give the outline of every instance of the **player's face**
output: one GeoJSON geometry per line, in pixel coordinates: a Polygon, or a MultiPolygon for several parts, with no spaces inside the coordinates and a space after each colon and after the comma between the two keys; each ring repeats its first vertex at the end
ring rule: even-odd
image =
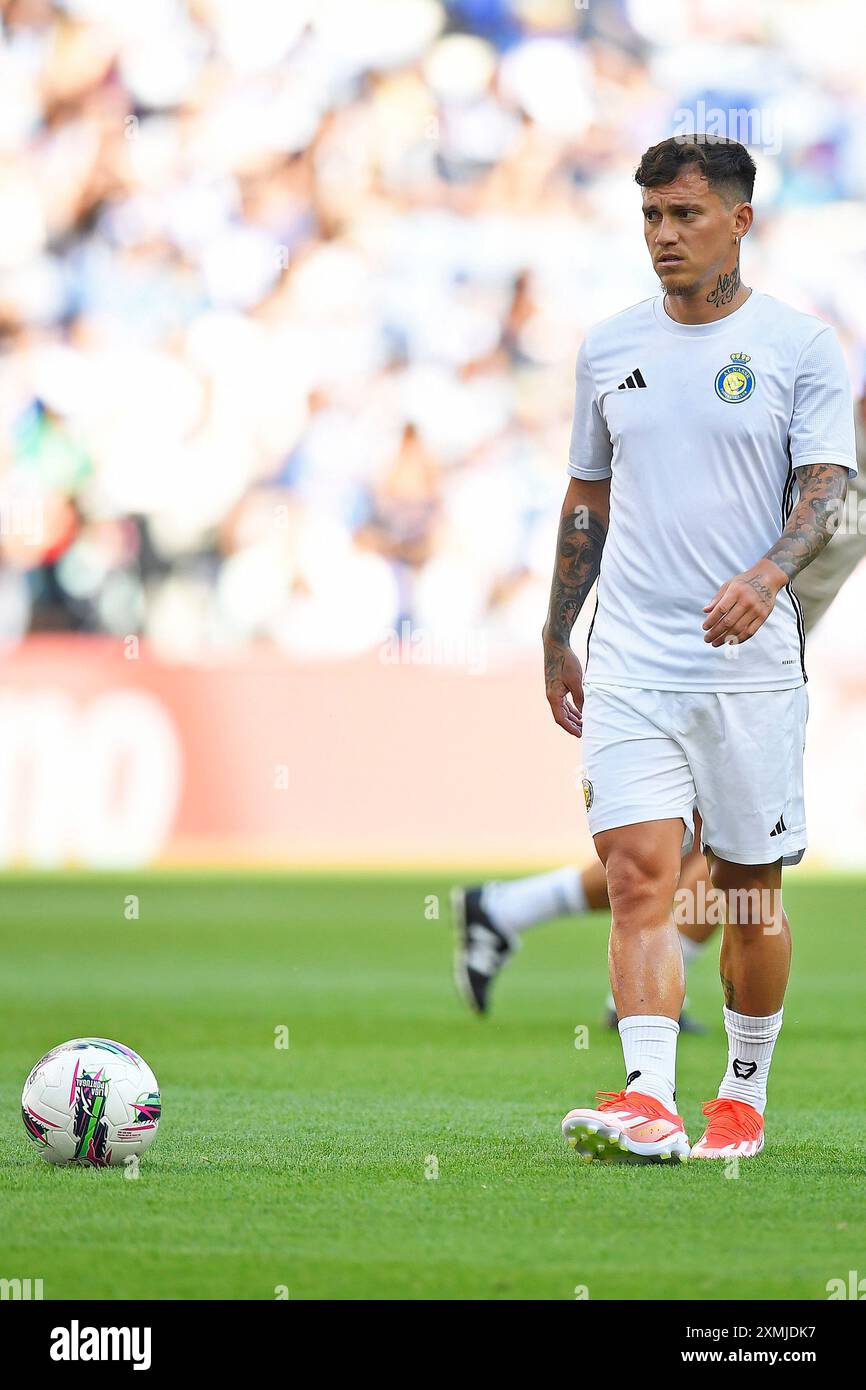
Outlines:
{"type": "Polygon", "coordinates": [[[668,294],[687,295],[696,293],[706,284],[714,285],[719,275],[732,268],[736,261],[736,246],[733,239],[736,220],[736,208],[728,207],[716,193],[711,191],[705,177],[694,164],[688,166],[668,185],[644,189],[642,198],[645,240],[656,272],[668,294]]]}

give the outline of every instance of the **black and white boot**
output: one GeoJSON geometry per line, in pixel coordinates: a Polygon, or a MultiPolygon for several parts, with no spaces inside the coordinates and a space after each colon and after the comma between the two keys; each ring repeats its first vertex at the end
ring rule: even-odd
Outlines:
{"type": "Polygon", "coordinates": [[[509,938],[496,927],[481,905],[482,887],[453,888],[451,895],[451,905],[455,936],[454,963],[454,976],[457,987],[466,1004],[476,1013],[484,1015],[488,1010],[490,988],[493,981],[517,947],[517,942],[509,938]]]}

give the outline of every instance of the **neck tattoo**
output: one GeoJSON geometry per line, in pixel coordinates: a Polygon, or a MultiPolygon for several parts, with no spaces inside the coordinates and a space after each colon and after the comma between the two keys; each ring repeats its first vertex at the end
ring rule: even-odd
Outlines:
{"type": "Polygon", "coordinates": [[[728,274],[719,274],[716,286],[706,297],[708,303],[718,307],[729,304],[735,296],[741,285],[739,266],[738,263],[728,274]]]}

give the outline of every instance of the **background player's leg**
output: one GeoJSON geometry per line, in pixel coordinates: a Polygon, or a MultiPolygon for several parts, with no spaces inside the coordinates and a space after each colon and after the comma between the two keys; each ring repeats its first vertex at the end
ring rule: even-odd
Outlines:
{"type": "MultiPolygon", "coordinates": [[[[610,909],[605,866],[598,859],[583,869],[568,865],[550,872],[452,890],[452,906],[456,930],[455,973],[461,993],[476,1013],[488,1011],[492,981],[515,952],[520,934],[533,927],[565,916],[610,909]]],[[[684,908],[676,913],[686,973],[716,929],[715,921],[698,920],[694,904],[704,900],[711,887],[704,855],[696,848],[682,858],[677,893],[685,893],[684,908]],[[701,879],[704,884],[703,900],[697,889],[701,879]]],[[[705,1029],[683,1011],[680,1022],[683,1031],[702,1033],[705,1029]]],[[[607,1000],[606,1023],[614,1029],[619,1022],[612,993],[607,1000]]],[[[696,814],[696,839],[699,835],[700,819],[696,814]]]]}
{"type": "Polygon", "coordinates": [[[603,866],[596,861],[583,869],[570,866],[517,879],[484,883],[481,889],[480,905],[499,928],[511,937],[539,924],[567,915],[577,915],[589,911],[608,908],[606,879],[603,866]]]}
{"type": "Polygon", "coordinates": [[[597,859],[582,871],[581,878],[582,887],[587,901],[588,907],[593,910],[609,910],[609,901],[607,881],[605,866],[597,859]]]}
{"type": "Polygon", "coordinates": [[[705,855],[697,847],[682,859],[680,876],[676,892],[676,901],[683,904],[683,908],[677,912],[676,918],[681,937],[681,944],[686,967],[701,954],[703,948],[717,928],[718,923],[714,915],[700,912],[699,904],[706,901],[713,888],[705,855]]]}
{"type": "Polygon", "coordinates": [[[607,889],[603,866],[597,861],[585,870],[570,866],[513,880],[493,881],[467,888],[454,888],[450,897],[455,931],[454,975],[460,992],[474,1012],[487,1013],[492,983],[517,948],[522,932],[533,926],[564,916],[607,907],[607,889]]]}
{"type": "Polygon", "coordinates": [[[682,952],[671,912],[681,864],[682,819],[667,819],[619,827],[595,835],[595,845],[606,870],[611,907],[611,930],[609,956],[611,985],[618,1013],[627,1076],[636,1089],[655,1098],[674,1111],[676,1041],[684,991],[682,952]]]}
{"type": "Polygon", "coordinates": [[[461,994],[475,1012],[486,1013],[489,1007],[492,982],[517,948],[520,935],[529,928],[566,915],[577,915],[609,906],[604,866],[597,861],[584,869],[568,866],[546,873],[452,890],[451,903],[455,934],[454,975],[461,994]]]}

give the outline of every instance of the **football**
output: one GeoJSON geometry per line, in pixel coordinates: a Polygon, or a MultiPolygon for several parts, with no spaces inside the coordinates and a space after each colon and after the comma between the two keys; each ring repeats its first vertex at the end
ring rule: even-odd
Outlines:
{"type": "Polygon", "coordinates": [[[131,1049],[115,1041],[99,1038],[79,1038],[63,1043],[45,1054],[29,1073],[22,1094],[22,1115],[26,1132],[43,1159],[54,1164],[77,1163],[95,1167],[121,1165],[142,1154],[155,1139],[162,1109],[158,1083],[146,1061],[131,1049]]]}

